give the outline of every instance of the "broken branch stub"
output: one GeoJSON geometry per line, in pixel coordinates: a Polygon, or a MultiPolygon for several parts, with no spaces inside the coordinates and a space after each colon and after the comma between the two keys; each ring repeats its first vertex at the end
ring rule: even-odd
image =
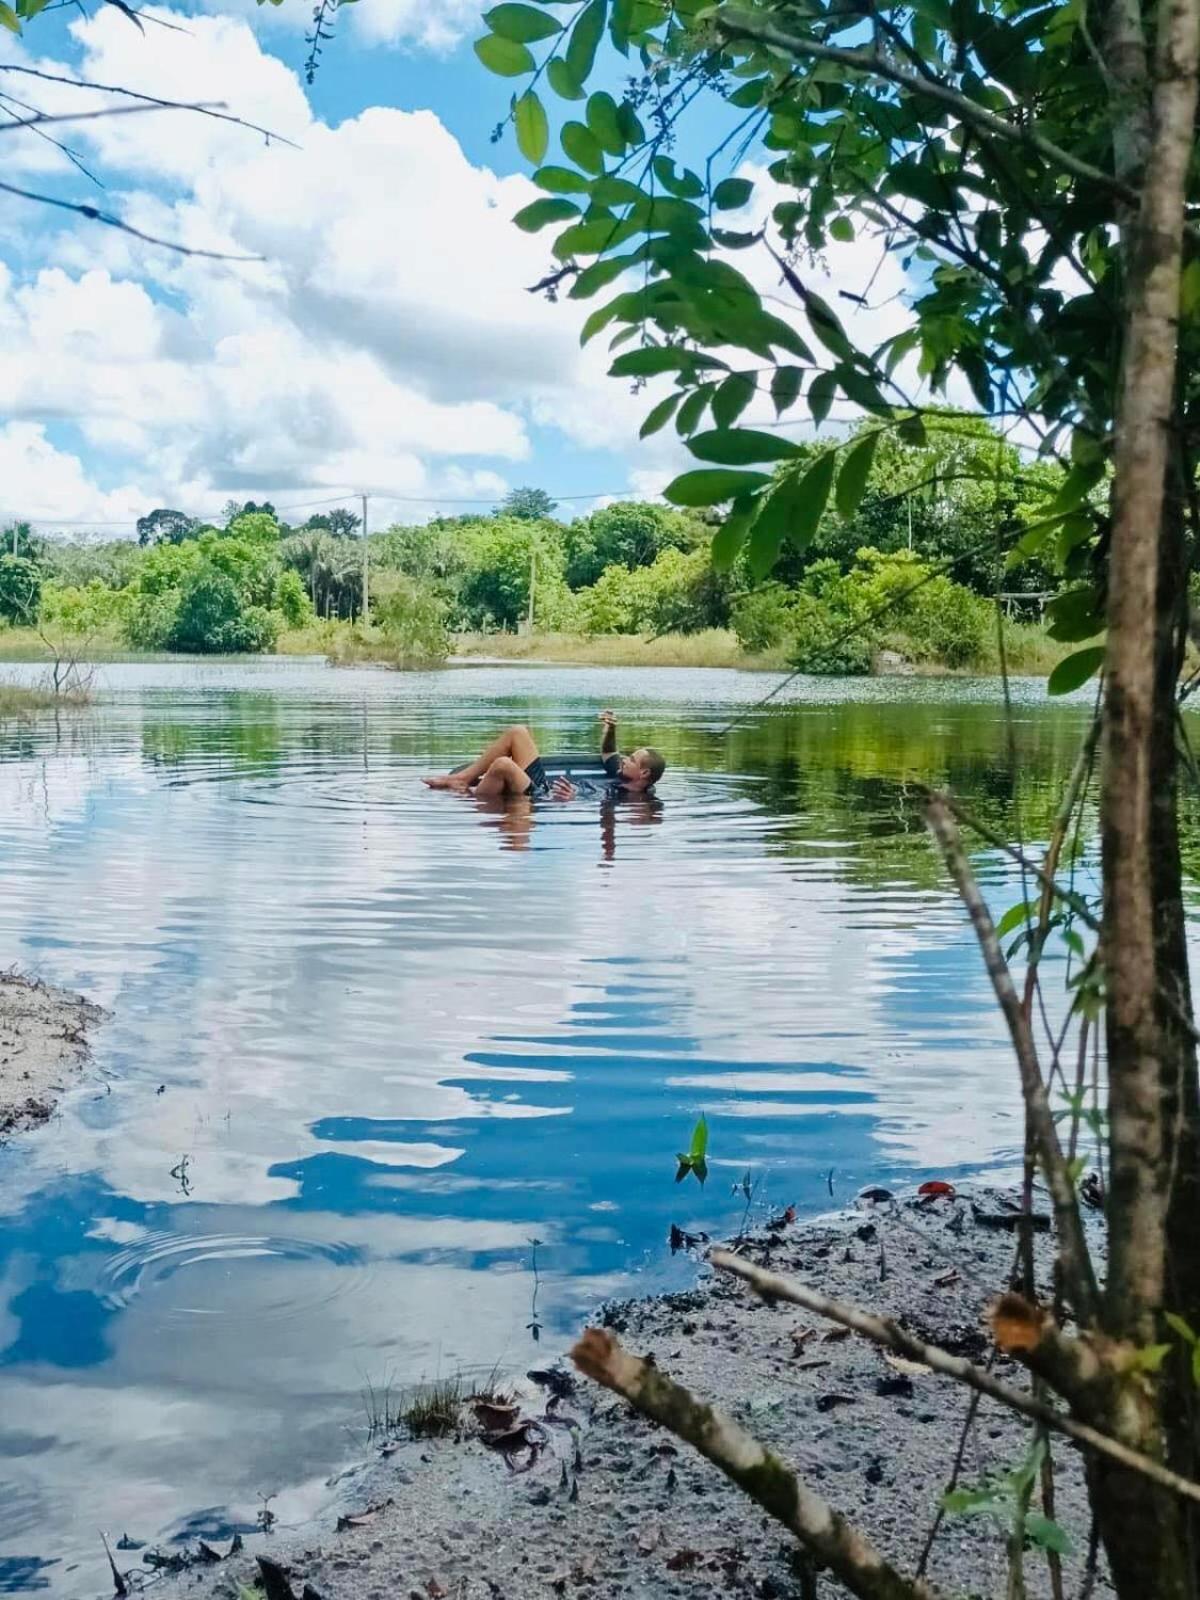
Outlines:
{"type": "Polygon", "coordinates": [[[692,1445],[789,1530],[861,1600],[937,1600],[936,1591],[922,1580],[907,1578],[886,1561],[864,1535],[811,1489],[781,1460],[724,1413],[700,1401],[656,1366],[627,1352],[608,1330],[588,1329],[570,1353],[576,1365],[587,1376],[626,1398],[638,1409],[692,1445]]]}

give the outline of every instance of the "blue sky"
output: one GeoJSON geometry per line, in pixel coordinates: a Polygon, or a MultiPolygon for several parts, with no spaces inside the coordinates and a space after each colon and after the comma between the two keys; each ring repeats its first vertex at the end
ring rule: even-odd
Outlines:
{"type": "MultiPolygon", "coordinates": [[[[671,434],[640,444],[636,428],[654,399],[605,377],[605,350],[577,344],[585,306],[548,303],[525,292],[549,262],[549,238],[523,236],[508,220],[534,194],[512,138],[490,142],[513,85],[487,75],[470,48],[481,26],[470,0],[363,0],[344,11],[311,90],[302,84],[306,3],[259,8],[249,0],[213,0],[197,11],[154,9],[145,36],[105,5],[85,21],[69,9],[36,19],[22,41],[0,40],[0,59],[178,98],[212,100],[294,138],[302,149],[266,148],[256,135],[178,113],[79,123],[70,142],[110,187],[102,194],[50,147],[24,133],[13,182],[111,208],[152,234],[262,259],[261,266],[184,259],[16,199],[0,202],[0,325],[11,360],[0,427],[0,517],[26,516],[43,526],[131,532],[136,515],[160,503],[211,516],[230,497],[271,498],[296,510],[368,489],[376,524],[489,505],[515,484],[544,486],[572,514],[625,494],[654,494],[687,460],[671,434]]],[[[0,88],[46,110],[79,110],[90,101],[79,92],[0,72],[0,88]]],[[[717,104],[696,110],[686,137],[696,150],[710,145],[728,113],[717,104]]],[[[847,245],[833,273],[860,288],[879,253],[847,245]]],[[[776,290],[768,261],[755,281],[776,290]]]]}

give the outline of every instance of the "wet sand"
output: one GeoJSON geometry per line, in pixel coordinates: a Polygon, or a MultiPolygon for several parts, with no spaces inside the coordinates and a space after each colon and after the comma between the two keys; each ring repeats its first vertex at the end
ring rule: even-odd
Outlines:
{"type": "Polygon", "coordinates": [[[0,1139],[47,1120],[60,1097],[78,1078],[89,1057],[89,1034],[103,1020],[106,1013],[83,997],[9,972],[0,974],[0,1139]]]}

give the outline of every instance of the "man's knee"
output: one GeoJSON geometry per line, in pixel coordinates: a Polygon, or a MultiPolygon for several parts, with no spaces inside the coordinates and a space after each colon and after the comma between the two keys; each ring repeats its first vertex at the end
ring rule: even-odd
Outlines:
{"type": "Polygon", "coordinates": [[[506,730],[508,735],[511,739],[531,739],[532,737],[529,727],[526,725],[516,724],[511,726],[506,730]]]}

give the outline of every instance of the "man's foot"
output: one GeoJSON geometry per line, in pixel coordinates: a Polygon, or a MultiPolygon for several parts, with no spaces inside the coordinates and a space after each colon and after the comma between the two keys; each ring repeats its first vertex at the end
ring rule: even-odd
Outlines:
{"type": "Polygon", "coordinates": [[[466,777],[460,774],[451,773],[443,775],[428,776],[423,779],[424,783],[432,789],[459,792],[466,792],[469,788],[469,782],[466,777]]]}

